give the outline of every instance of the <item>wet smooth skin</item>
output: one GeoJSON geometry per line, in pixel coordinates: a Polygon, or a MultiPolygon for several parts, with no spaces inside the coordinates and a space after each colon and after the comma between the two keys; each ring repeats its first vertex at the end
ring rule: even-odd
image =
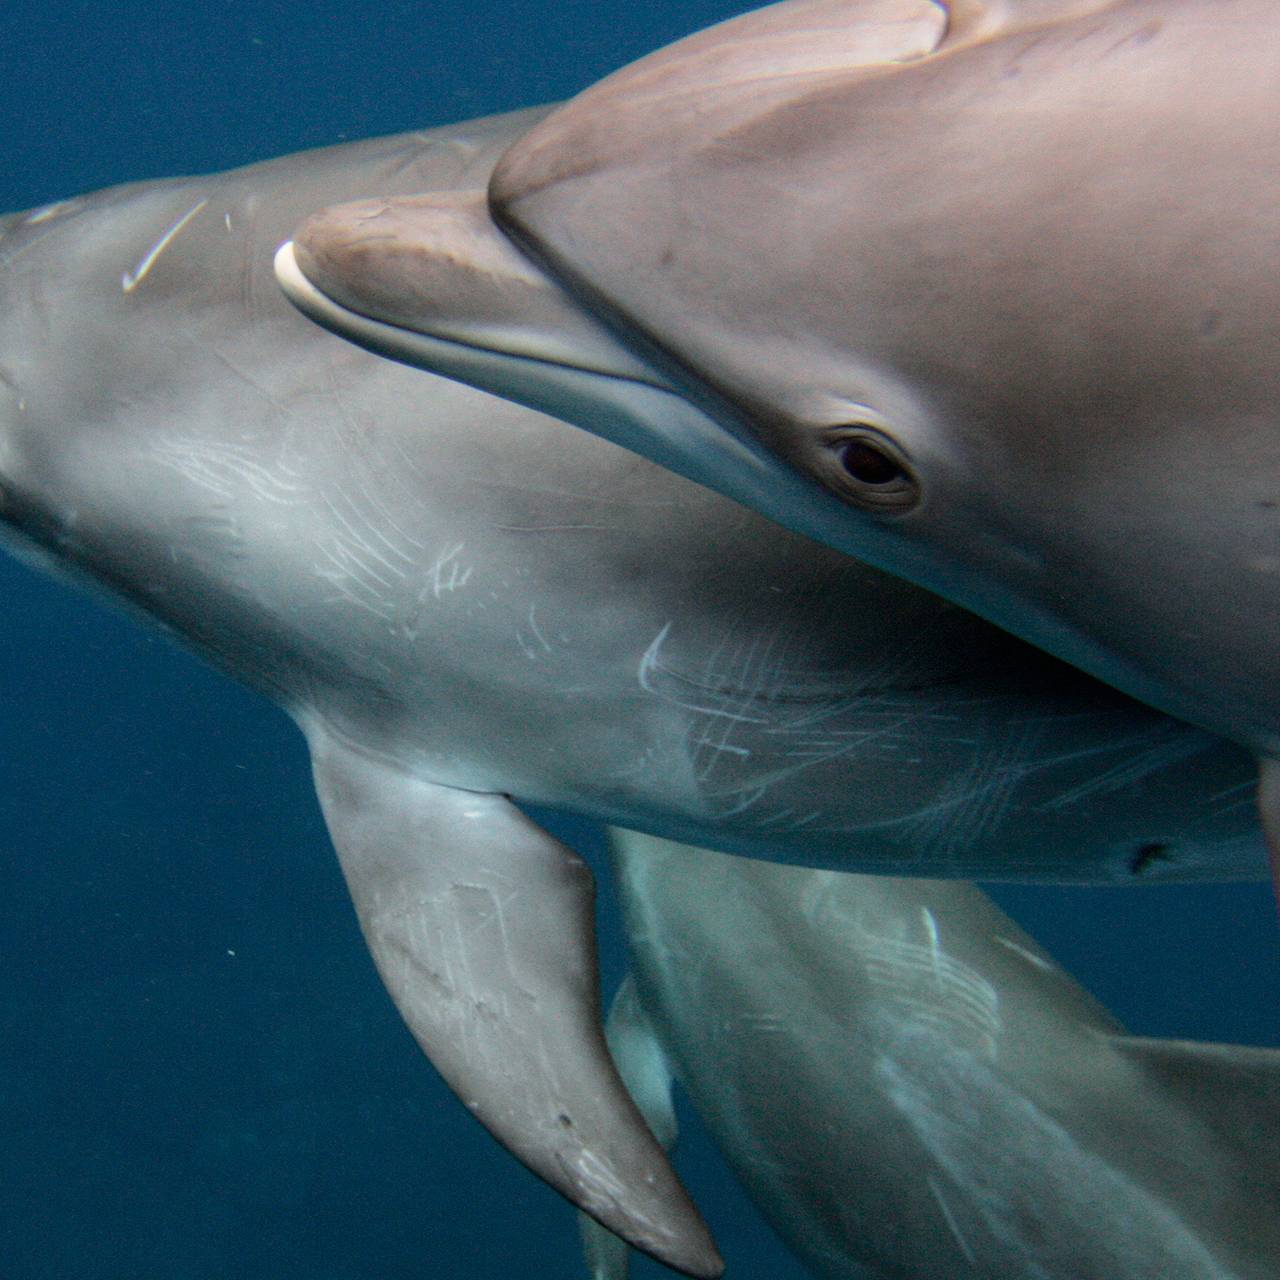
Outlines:
{"type": "Polygon", "coordinates": [[[1280,11],[1264,0],[1122,0],[1109,4],[850,3],[784,4],[722,25],[628,68],[556,113],[506,153],[489,190],[498,222],[575,290],[642,337],[675,381],[812,483],[821,515],[769,512],[948,594],[1138,694],[1271,754],[1280,747],[1275,637],[1280,633],[1280,325],[1280,278],[1274,270],[1280,163],[1280,11]],[[891,57],[832,54],[828,24],[901,41],[891,57]],[[776,47],[794,60],[780,75],[770,68],[776,47]]]}

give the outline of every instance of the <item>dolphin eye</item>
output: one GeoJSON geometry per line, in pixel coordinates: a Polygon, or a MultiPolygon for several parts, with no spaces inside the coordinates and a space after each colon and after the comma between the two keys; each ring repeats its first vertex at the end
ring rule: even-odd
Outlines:
{"type": "Polygon", "coordinates": [[[894,459],[881,449],[863,439],[854,439],[844,445],[840,453],[841,463],[850,477],[859,482],[871,486],[883,486],[904,478],[904,472],[894,459]]]}
{"type": "Polygon", "coordinates": [[[850,424],[830,429],[826,441],[831,459],[838,466],[829,469],[830,482],[842,497],[854,504],[882,513],[899,513],[914,507],[920,499],[920,486],[898,449],[877,429],[864,424],[850,424]]]}

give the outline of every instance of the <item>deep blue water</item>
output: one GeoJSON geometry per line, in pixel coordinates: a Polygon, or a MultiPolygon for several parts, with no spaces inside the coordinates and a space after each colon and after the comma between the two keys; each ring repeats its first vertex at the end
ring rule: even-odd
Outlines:
{"type": "MultiPolygon", "coordinates": [[[[388,1280],[580,1273],[570,1210],[493,1146],[439,1085],[389,1008],[360,941],[313,797],[301,741],[281,714],[128,620],[5,559],[0,568],[0,1280],[291,1280],[388,1280]]],[[[220,168],[305,147],[474,116],[563,96],[646,50],[743,6],[699,0],[430,3],[128,4],[10,1],[0,55],[0,209],[15,209],[120,181],[220,168]]],[[[1001,900],[1136,1032],[1280,1045],[1280,951],[1268,889],[1251,886],[1121,891],[1000,890],[1001,900]]],[[[738,1196],[687,1114],[682,1167],[716,1230],[735,1277],[783,1280],[800,1274],[738,1196]]],[[[605,896],[605,962],[614,980],[623,962],[605,896]]],[[[594,848],[591,830],[571,822],[560,833],[594,848]]]]}

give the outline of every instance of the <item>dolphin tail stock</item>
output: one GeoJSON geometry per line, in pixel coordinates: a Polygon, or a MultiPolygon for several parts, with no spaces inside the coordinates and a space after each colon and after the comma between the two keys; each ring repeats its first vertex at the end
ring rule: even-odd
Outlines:
{"type": "MultiPolygon", "coordinates": [[[[648,1124],[666,1152],[670,1153],[675,1147],[678,1131],[672,1091],[674,1076],[661,1045],[645,1014],[635,988],[634,977],[628,973],[618,989],[611,1006],[606,1025],[608,1047],[625,1085],[648,1124]]],[[[626,1243],[587,1214],[579,1214],[579,1225],[588,1274],[592,1280],[626,1280],[629,1270],[629,1251],[626,1243]]]]}
{"type": "Polygon", "coordinates": [[[424,781],[371,758],[314,725],[308,734],[318,795],[365,937],[386,988],[417,1041],[452,1089],[504,1147],[569,1200],[640,1250],[694,1277],[716,1277],[724,1269],[709,1232],[624,1087],[608,1052],[600,1023],[593,918],[594,881],[585,863],[501,796],[460,791],[424,781]]]}

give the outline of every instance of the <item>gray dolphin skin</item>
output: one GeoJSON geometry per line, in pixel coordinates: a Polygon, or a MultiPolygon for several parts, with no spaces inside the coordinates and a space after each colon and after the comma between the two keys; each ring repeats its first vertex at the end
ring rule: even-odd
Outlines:
{"type": "MultiPolygon", "coordinates": [[[[609,1043],[638,1102],[668,1145],[676,1138],[670,1083],[677,1078],[753,1200],[813,1275],[834,1280],[1273,1280],[1280,1251],[1280,1159],[1272,1122],[1280,1103],[1280,1051],[1146,1039],[1130,1035],[972,884],[816,872],[712,854],[644,836],[616,833],[616,864],[633,966],[609,1016],[609,1043]]],[[[627,1252],[594,1223],[584,1229],[594,1280],[622,1280],[627,1252]]]]}
{"type": "MultiPolygon", "coordinates": [[[[794,0],[713,27],[610,76],[530,131],[499,163],[488,191],[493,216],[526,252],[626,341],[628,360],[597,381],[645,378],[679,392],[702,412],[663,422],[619,421],[608,399],[574,418],[822,540],[924,584],[1148,702],[1243,742],[1263,760],[1262,809],[1276,849],[1280,820],[1280,697],[1274,637],[1280,632],[1280,324],[1280,278],[1273,269],[1279,164],[1280,10],[1269,0],[794,0]]],[[[306,246],[321,288],[360,310],[357,285],[314,231],[306,246]]],[[[588,362],[559,343],[540,357],[553,373],[588,362]]],[[[524,362],[539,359],[536,340],[519,349],[524,362]]],[[[430,332],[462,337],[451,319],[430,332]]]]}
{"type": "Polygon", "coordinates": [[[588,868],[515,808],[513,797],[720,849],[850,870],[1066,881],[1187,880],[1265,875],[1265,853],[1248,797],[1253,764],[1241,749],[1141,706],[920,589],[792,535],[725,499],[548,417],[372,356],[319,330],[290,307],[272,278],[272,251],[308,211],[373,193],[482,189],[499,152],[540,117],[534,113],[286,158],[224,175],[124,187],[3,219],[0,237],[0,519],[31,554],[122,601],[285,708],[307,737],[323,811],[374,959],[396,1005],[425,1051],[476,1117],[537,1174],[638,1247],[695,1276],[719,1271],[714,1245],[612,1068],[599,1024],[588,868]]]}

